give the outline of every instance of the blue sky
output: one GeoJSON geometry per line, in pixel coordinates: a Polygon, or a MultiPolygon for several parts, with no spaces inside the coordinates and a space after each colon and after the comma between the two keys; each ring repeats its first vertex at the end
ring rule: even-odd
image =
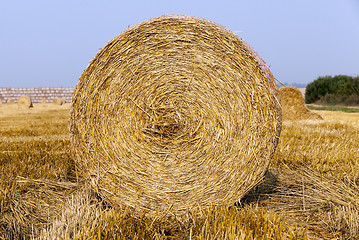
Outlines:
{"type": "Polygon", "coordinates": [[[70,0],[22,1],[1,1],[0,28],[0,87],[74,87],[79,77],[95,54],[111,39],[127,28],[150,18],[166,14],[184,14],[206,18],[225,26],[236,33],[254,48],[270,66],[275,77],[281,82],[294,83],[309,83],[319,76],[340,74],[359,75],[359,0],[244,0],[190,1],[186,0],[176,1],[167,0],[155,1],[70,0]]]}

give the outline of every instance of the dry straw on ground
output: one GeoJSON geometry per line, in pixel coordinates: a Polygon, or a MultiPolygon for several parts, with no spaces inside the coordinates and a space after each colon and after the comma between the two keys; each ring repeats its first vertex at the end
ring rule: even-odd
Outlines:
{"type": "Polygon", "coordinates": [[[283,113],[283,120],[302,120],[313,119],[322,120],[323,118],[318,114],[310,111],[305,105],[304,99],[303,95],[300,90],[294,87],[285,86],[287,87],[283,87],[279,88],[279,92],[281,100],[283,113]]]}
{"type": "Polygon", "coordinates": [[[20,96],[17,102],[18,107],[21,108],[29,108],[33,107],[33,104],[30,98],[31,97],[25,96],[20,96]]]}
{"type": "Polygon", "coordinates": [[[232,204],[240,199],[252,188],[260,182],[269,164],[277,144],[281,127],[281,109],[276,83],[267,65],[244,41],[225,28],[207,20],[194,17],[172,15],[151,19],[126,30],[109,42],[95,57],[81,76],[75,91],[71,113],[71,133],[78,167],[99,194],[111,204],[126,205],[142,211],[180,214],[185,209],[211,205],[232,204]]]}

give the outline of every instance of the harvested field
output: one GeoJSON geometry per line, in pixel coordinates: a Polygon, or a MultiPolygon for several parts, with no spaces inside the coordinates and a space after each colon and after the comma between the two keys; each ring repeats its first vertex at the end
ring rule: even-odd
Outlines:
{"type": "Polygon", "coordinates": [[[114,207],[105,202],[86,185],[76,170],[68,134],[69,116],[69,107],[49,104],[47,108],[39,108],[36,103],[32,109],[22,109],[4,104],[0,110],[0,239],[116,239],[120,238],[133,239],[261,239],[265,236],[269,239],[359,239],[359,187],[359,153],[358,149],[359,135],[359,113],[319,111],[324,120],[284,121],[281,138],[271,165],[262,183],[241,200],[241,204],[230,208],[215,206],[194,210],[188,210],[187,219],[180,221],[172,215],[165,215],[154,217],[132,215],[130,209],[114,207]]]}

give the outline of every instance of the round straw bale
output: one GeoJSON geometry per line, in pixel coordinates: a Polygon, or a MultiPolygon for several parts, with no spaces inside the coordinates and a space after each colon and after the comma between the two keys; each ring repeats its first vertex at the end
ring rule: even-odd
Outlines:
{"type": "Polygon", "coordinates": [[[318,114],[310,111],[305,105],[304,97],[303,96],[302,92],[298,89],[294,87],[293,87],[285,86],[287,87],[283,87],[279,88],[279,91],[281,100],[283,115],[283,120],[302,120],[313,119],[322,120],[323,118],[318,114]]]}
{"type": "Polygon", "coordinates": [[[232,204],[240,199],[261,180],[269,164],[277,144],[281,127],[281,109],[276,83],[267,65],[244,41],[222,26],[201,18],[173,15],[168,15],[151,19],[126,30],[109,42],[95,57],[81,76],[75,90],[71,112],[71,134],[78,167],[100,195],[110,203],[130,206],[138,210],[144,210],[150,213],[171,211],[179,216],[185,209],[201,206],[224,204],[232,204]]]}
{"type": "Polygon", "coordinates": [[[15,104],[15,101],[12,99],[8,99],[7,102],[7,104],[15,104]]]}
{"type": "Polygon", "coordinates": [[[32,108],[33,106],[33,104],[30,98],[31,97],[25,96],[20,96],[18,100],[17,99],[17,104],[19,108],[32,108]]]}
{"type": "Polygon", "coordinates": [[[40,103],[42,104],[46,104],[46,99],[41,99],[40,103]]]}
{"type": "Polygon", "coordinates": [[[57,105],[61,105],[65,104],[65,100],[61,98],[57,98],[53,99],[53,104],[57,105]]]}

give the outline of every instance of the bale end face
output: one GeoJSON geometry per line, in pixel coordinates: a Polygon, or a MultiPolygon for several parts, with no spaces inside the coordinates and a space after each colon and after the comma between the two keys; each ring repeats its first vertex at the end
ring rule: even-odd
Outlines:
{"type": "Polygon", "coordinates": [[[174,214],[181,214],[185,209],[214,204],[232,204],[241,198],[261,180],[271,160],[279,138],[281,126],[281,112],[276,83],[266,64],[246,43],[224,27],[204,19],[192,17],[172,15],[151,19],[126,30],[108,43],[95,57],[81,76],[75,90],[71,112],[71,133],[78,166],[93,187],[108,201],[114,204],[123,204],[141,210],[164,213],[170,209],[174,214]]]}
{"type": "Polygon", "coordinates": [[[54,99],[53,100],[53,104],[56,105],[60,105],[60,106],[66,103],[65,99],[60,98],[56,98],[54,99]]]}
{"type": "Polygon", "coordinates": [[[20,108],[24,108],[24,109],[28,108],[32,108],[33,106],[33,104],[30,98],[31,97],[25,96],[20,96],[17,102],[18,107],[20,108]]]}

